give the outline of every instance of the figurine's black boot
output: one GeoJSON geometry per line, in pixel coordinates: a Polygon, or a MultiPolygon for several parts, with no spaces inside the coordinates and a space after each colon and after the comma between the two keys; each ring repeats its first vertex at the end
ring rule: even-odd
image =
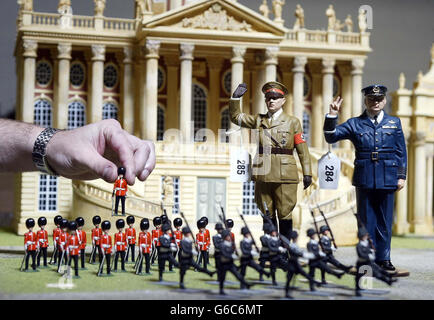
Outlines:
{"type": "Polygon", "coordinates": [[[383,260],[385,261],[380,261],[376,263],[382,268],[387,271],[396,271],[396,269],[393,265],[390,260],[383,260]]]}
{"type": "Polygon", "coordinates": [[[290,220],[279,220],[279,233],[283,235],[287,238],[289,239],[290,237],[290,232],[291,234],[293,224],[292,219],[290,220]]]}
{"type": "Polygon", "coordinates": [[[310,291],[316,291],[315,286],[315,282],[314,281],[310,281],[309,283],[310,289],[310,291]]]}

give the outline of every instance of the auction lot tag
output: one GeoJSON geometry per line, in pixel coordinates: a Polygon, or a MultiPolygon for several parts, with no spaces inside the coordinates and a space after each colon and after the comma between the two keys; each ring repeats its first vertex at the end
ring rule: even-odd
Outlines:
{"type": "Polygon", "coordinates": [[[248,182],[250,179],[250,158],[249,154],[247,150],[239,147],[231,147],[230,152],[230,181],[235,182],[248,182]]]}
{"type": "Polygon", "coordinates": [[[318,164],[318,173],[319,185],[320,189],[337,189],[339,180],[340,170],[341,161],[334,153],[328,152],[319,159],[318,164]]]}

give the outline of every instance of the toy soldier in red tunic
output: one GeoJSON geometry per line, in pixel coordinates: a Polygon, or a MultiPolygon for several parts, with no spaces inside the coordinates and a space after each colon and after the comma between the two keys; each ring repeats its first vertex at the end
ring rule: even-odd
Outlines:
{"type": "Polygon", "coordinates": [[[102,230],[98,227],[101,223],[101,217],[99,216],[94,216],[92,220],[95,227],[95,228],[92,229],[92,246],[93,244],[92,252],[91,254],[89,263],[94,264],[96,259],[95,258],[95,251],[98,250],[99,259],[99,263],[101,263],[103,256],[103,252],[102,252],[100,244],[101,244],[100,240],[102,235],[102,230]]]}
{"type": "MultiPolygon", "coordinates": [[[[204,216],[200,219],[205,221],[205,231],[207,242],[210,244],[211,242],[211,238],[209,229],[206,228],[209,222],[208,218],[205,216],[204,216]]],[[[207,264],[211,263],[209,261],[209,249],[210,245],[208,246],[207,263],[207,264]]]]}
{"type": "Polygon", "coordinates": [[[234,221],[231,219],[226,219],[225,223],[226,227],[230,232],[231,237],[233,245],[234,245],[234,248],[236,248],[235,241],[235,236],[233,232],[231,231],[234,225],[234,221]]]}
{"type": "Polygon", "coordinates": [[[173,222],[175,227],[174,233],[175,243],[177,246],[178,250],[175,254],[174,252],[174,258],[178,252],[178,258],[179,256],[179,249],[180,243],[183,237],[183,234],[181,230],[181,225],[182,227],[183,222],[181,218],[175,218],[173,222]]]}
{"type": "Polygon", "coordinates": [[[210,243],[208,238],[207,240],[207,236],[205,230],[206,223],[205,220],[198,220],[197,222],[197,226],[199,230],[199,231],[196,235],[196,242],[199,249],[200,250],[197,262],[200,265],[203,260],[203,269],[207,269],[208,254],[208,250],[210,243]]]}
{"type": "Polygon", "coordinates": [[[71,221],[68,226],[70,234],[70,235],[67,241],[66,248],[69,257],[68,262],[68,267],[71,267],[71,261],[74,260],[74,263],[75,277],[79,277],[78,270],[78,263],[79,263],[78,259],[80,248],[80,240],[77,234],[77,229],[78,225],[76,221],[71,221]]]}
{"type": "MultiPolygon", "coordinates": [[[[24,271],[28,271],[28,267],[29,257],[32,256],[32,265],[31,265],[33,270],[36,271],[36,252],[38,245],[37,241],[37,237],[33,230],[35,223],[34,219],[30,218],[26,220],[26,226],[28,229],[28,231],[24,236],[25,259],[25,267],[24,271]]],[[[21,269],[22,271],[22,266],[21,269]]]]}
{"type": "Polygon", "coordinates": [[[125,216],[125,201],[127,190],[128,190],[126,178],[125,180],[124,176],[127,170],[123,167],[119,167],[118,170],[118,177],[115,183],[112,196],[116,196],[115,205],[115,215],[118,215],[118,209],[119,201],[121,201],[122,205],[122,215],[125,216]]]}
{"type": "Polygon", "coordinates": [[[123,233],[123,229],[125,226],[125,221],[122,219],[118,219],[116,222],[116,228],[118,229],[118,233],[114,234],[115,253],[114,268],[113,272],[117,272],[117,267],[119,255],[121,258],[121,267],[122,271],[126,271],[125,268],[125,258],[127,242],[125,233],[123,233]]]}
{"type": "Polygon", "coordinates": [[[135,262],[135,253],[136,235],[136,231],[133,227],[135,220],[134,216],[128,216],[126,220],[129,227],[125,230],[128,246],[125,261],[128,262],[128,258],[129,252],[131,252],[132,262],[135,262]]]}
{"type": "Polygon", "coordinates": [[[77,224],[77,236],[79,240],[80,244],[80,250],[81,268],[84,269],[85,267],[85,250],[87,241],[87,237],[86,233],[83,229],[83,227],[85,223],[84,219],[81,217],[79,217],[75,220],[77,224]]]}
{"type": "Polygon", "coordinates": [[[151,264],[154,264],[154,262],[157,256],[159,251],[160,243],[159,239],[163,234],[162,229],[161,231],[162,222],[161,217],[158,216],[153,219],[153,224],[155,228],[152,232],[152,247],[151,260],[151,264]]]}
{"type": "Polygon", "coordinates": [[[63,218],[60,224],[61,232],[59,235],[58,240],[57,246],[58,245],[59,258],[58,263],[58,267],[57,271],[60,272],[61,270],[61,266],[65,263],[67,262],[66,259],[65,253],[68,236],[67,230],[68,226],[68,220],[63,218]]]}
{"type": "Polygon", "coordinates": [[[56,227],[53,231],[53,247],[54,249],[52,257],[51,256],[49,264],[57,264],[57,258],[59,255],[57,244],[58,240],[58,238],[61,232],[60,225],[62,218],[60,215],[57,215],[54,219],[54,223],[56,226],[56,227]]]}
{"type": "Polygon", "coordinates": [[[40,217],[38,220],[38,224],[41,229],[37,232],[37,242],[39,246],[39,252],[37,256],[37,264],[38,268],[40,266],[40,262],[41,254],[42,253],[44,261],[44,267],[48,267],[47,262],[47,257],[48,237],[48,233],[45,229],[45,227],[47,223],[47,219],[44,217],[40,217]]]}
{"type": "Polygon", "coordinates": [[[101,276],[101,273],[102,275],[104,264],[104,260],[108,261],[107,262],[107,275],[111,275],[110,269],[111,265],[112,241],[111,237],[108,233],[111,227],[111,223],[106,220],[102,222],[101,227],[103,233],[101,237],[101,247],[103,251],[104,255],[99,267],[98,274],[96,275],[101,276]]]}
{"type": "Polygon", "coordinates": [[[138,268],[136,274],[142,274],[143,258],[145,259],[146,269],[146,274],[150,274],[150,254],[152,245],[152,241],[151,234],[147,231],[149,228],[149,221],[146,217],[141,220],[140,227],[141,231],[139,235],[139,241],[140,255],[138,263],[138,268]]]}

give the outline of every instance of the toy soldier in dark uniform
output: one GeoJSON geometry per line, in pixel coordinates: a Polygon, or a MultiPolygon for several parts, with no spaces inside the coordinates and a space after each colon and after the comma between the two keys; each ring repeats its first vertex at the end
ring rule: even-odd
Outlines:
{"type": "MultiPolygon", "coordinates": [[[[330,230],[328,226],[324,225],[322,226],[321,226],[319,231],[321,235],[320,240],[320,244],[321,248],[326,255],[325,260],[326,263],[329,263],[333,265],[337,268],[344,271],[344,272],[348,273],[352,267],[353,266],[347,266],[338,261],[334,256],[333,253],[336,249],[332,243],[330,238],[329,236],[330,230]]],[[[325,272],[321,269],[323,283],[325,283],[325,272]]]]}
{"type": "Polygon", "coordinates": [[[45,229],[45,227],[47,223],[47,219],[45,217],[41,217],[39,218],[38,219],[38,225],[41,229],[36,233],[37,237],[37,242],[39,246],[39,252],[37,256],[37,267],[41,266],[40,265],[40,261],[41,255],[42,252],[44,267],[47,267],[47,258],[48,238],[48,233],[45,229]]]}
{"type": "Polygon", "coordinates": [[[87,236],[85,230],[84,232],[83,227],[85,223],[84,219],[81,217],[79,217],[75,220],[77,224],[77,236],[79,240],[80,244],[80,254],[81,264],[81,268],[85,269],[85,252],[87,240],[87,236]]]}
{"type": "Polygon", "coordinates": [[[343,273],[340,273],[331,269],[326,263],[325,258],[326,260],[326,255],[324,252],[320,251],[320,247],[318,242],[315,238],[317,233],[312,227],[307,230],[307,235],[310,239],[307,245],[307,250],[315,256],[314,258],[309,260],[309,273],[310,277],[315,278],[315,272],[316,268],[320,269],[322,274],[322,283],[326,283],[325,278],[325,272],[329,273],[341,279],[343,273]]]}
{"type": "Polygon", "coordinates": [[[293,152],[295,147],[300,160],[304,177],[303,182],[305,190],[312,182],[311,162],[307,144],[303,136],[300,120],[283,112],[282,107],[286,101],[287,89],[283,84],[274,81],[266,83],[262,88],[268,110],[266,114],[249,115],[241,112],[240,107],[240,99],[247,90],[246,84],[240,84],[232,95],[229,107],[231,121],[235,124],[249,129],[259,129],[259,144],[258,153],[253,161],[252,178],[255,182],[255,201],[260,211],[265,212],[264,201],[270,209],[271,217],[275,226],[277,222],[275,215],[276,210],[279,218],[279,227],[280,233],[288,237],[292,227],[292,211],[296,204],[297,188],[299,181],[298,171],[293,152]]]}
{"type": "Polygon", "coordinates": [[[192,267],[201,272],[208,274],[211,277],[214,273],[202,267],[198,264],[193,261],[193,255],[197,255],[198,253],[193,247],[193,241],[191,231],[187,226],[182,229],[183,238],[180,242],[179,249],[180,247],[179,254],[180,280],[180,288],[185,290],[184,281],[184,277],[187,270],[192,267]]]}
{"type": "Polygon", "coordinates": [[[32,258],[32,263],[31,268],[32,266],[33,271],[38,271],[36,268],[36,253],[38,246],[36,233],[32,232],[35,225],[35,222],[33,218],[28,218],[25,223],[27,228],[28,228],[28,232],[24,235],[25,260],[25,267],[24,271],[28,271],[28,264],[30,255],[32,258]]]}
{"type": "Polygon", "coordinates": [[[171,242],[171,237],[169,234],[171,228],[169,224],[165,223],[162,227],[163,234],[159,239],[160,245],[158,253],[159,278],[159,282],[163,280],[163,273],[165,266],[166,261],[167,261],[176,267],[180,267],[178,263],[173,257],[172,252],[175,252],[177,249],[175,244],[171,242]]]}
{"type": "Polygon", "coordinates": [[[361,296],[360,280],[368,271],[368,276],[372,276],[390,285],[397,280],[393,278],[387,271],[380,267],[375,263],[375,252],[373,248],[370,244],[368,239],[369,235],[367,231],[364,227],[360,227],[358,233],[359,242],[356,247],[358,259],[356,265],[357,272],[355,279],[356,285],[355,292],[357,296],[361,296]]]}
{"type": "Polygon", "coordinates": [[[124,167],[119,167],[118,170],[118,177],[115,183],[112,196],[116,196],[115,203],[115,215],[118,215],[118,209],[119,201],[121,201],[122,207],[122,215],[125,216],[125,202],[126,196],[128,189],[127,181],[124,177],[126,170],[124,167]]]}
{"type": "MultiPolygon", "coordinates": [[[[267,261],[270,261],[270,250],[268,246],[268,241],[270,238],[271,229],[272,225],[268,223],[264,222],[263,227],[264,235],[260,237],[261,244],[261,248],[259,256],[259,260],[261,268],[265,269],[265,265],[267,261]]],[[[259,280],[263,282],[263,274],[260,274],[260,276],[259,280]]]]}
{"type": "Polygon", "coordinates": [[[220,223],[216,223],[215,225],[215,229],[217,232],[217,234],[212,237],[214,248],[215,267],[218,271],[219,268],[220,258],[220,247],[223,242],[223,238],[222,238],[221,234],[224,229],[222,224],[220,223]]]}
{"type": "Polygon", "coordinates": [[[366,110],[360,116],[352,118],[337,126],[337,116],[343,100],[338,97],[330,106],[330,110],[326,117],[324,125],[324,133],[327,143],[333,143],[348,138],[353,144],[356,150],[353,183],[356,188],[357,212],[370,235],[376,249],[376,263],[383,268],[393,272],[395,268],[390,261],[390,249],[393,219],[394,197],[395,192],[401,190],[405,185],[407,162],[407,156],[404,136],[399,118],[388,115],[383,110],[386,104],[386,87],[381,85],[372,85],[362,89],[365,99],[366,110]]]}
{"type": "Polygon", "coordinates": [[[221,235],[223,239],[222,245],[221,243],[220,248],[220,258],[219,269],[217,270],[218,274],[219,286],[221,295],[225,295],[224,288],[224,283],[226,276],[226,274],[229,270],[240,282],[242,287],[249,289],[251,285],[245,281],[241,274],[237,270],[237,268],[234,263],[234,259],[238,258],[235,253],[231,239],[231,235],[228,229],[223,230],[221,235]]]}
{"type": "Polygon", "coordinates": [[[282,243],[279,237],[276,229],[273,224],[270,228],[270,236],[267,240],[268,244],[269,252],[270,267],[272,280],[272,284],[277,287],[277,283],[275,277],[276,269],[279,268],[285,271],[287,271],[288,266],[287,259],[282,255],[287,253],[287,249],[282,246],[282,243]]]}
{"type": "Polygon", "coordinates": [[[249,266],[257,271],[262,276],[264,273],[268,278],[271,274],[266,271],[258,264],[254,261],[254,257],[258,256],[260,254],[255,250],[253,248],[253,242],[251,234],[246,226],[241,229],[241,233],[244,237],[240,242],[241,257],[240,262],[240,273],[244,279],[246,272],[247,266],[249,266]]]}

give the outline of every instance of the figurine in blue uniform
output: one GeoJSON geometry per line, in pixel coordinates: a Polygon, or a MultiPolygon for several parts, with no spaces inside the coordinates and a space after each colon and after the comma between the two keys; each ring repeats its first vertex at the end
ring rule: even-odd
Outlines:
{"type": "Polygon", "coordinates": [[[389,115],[383,110],[386,104],[386,87],[381,85],[372,85],[362,89],[366,109],[360,116],[352,118],[337,126],[337,116],[343,101],[339,96],[330,106],[330,110],[325,119],[324,128],[324,133],[326,141],[331,144],[344,139],[350,139],[356,150],[354,167],[353,184],[356,188],[357,206],[358,213],[373,241],[376,251],[375,261],[382,268],[391,272],[395,272],[395,268],[391,262],[390,251],[394,202],[394,194],[404,187],[406,178],[407,156],[404,136],[399,118],[389,115]]]}

